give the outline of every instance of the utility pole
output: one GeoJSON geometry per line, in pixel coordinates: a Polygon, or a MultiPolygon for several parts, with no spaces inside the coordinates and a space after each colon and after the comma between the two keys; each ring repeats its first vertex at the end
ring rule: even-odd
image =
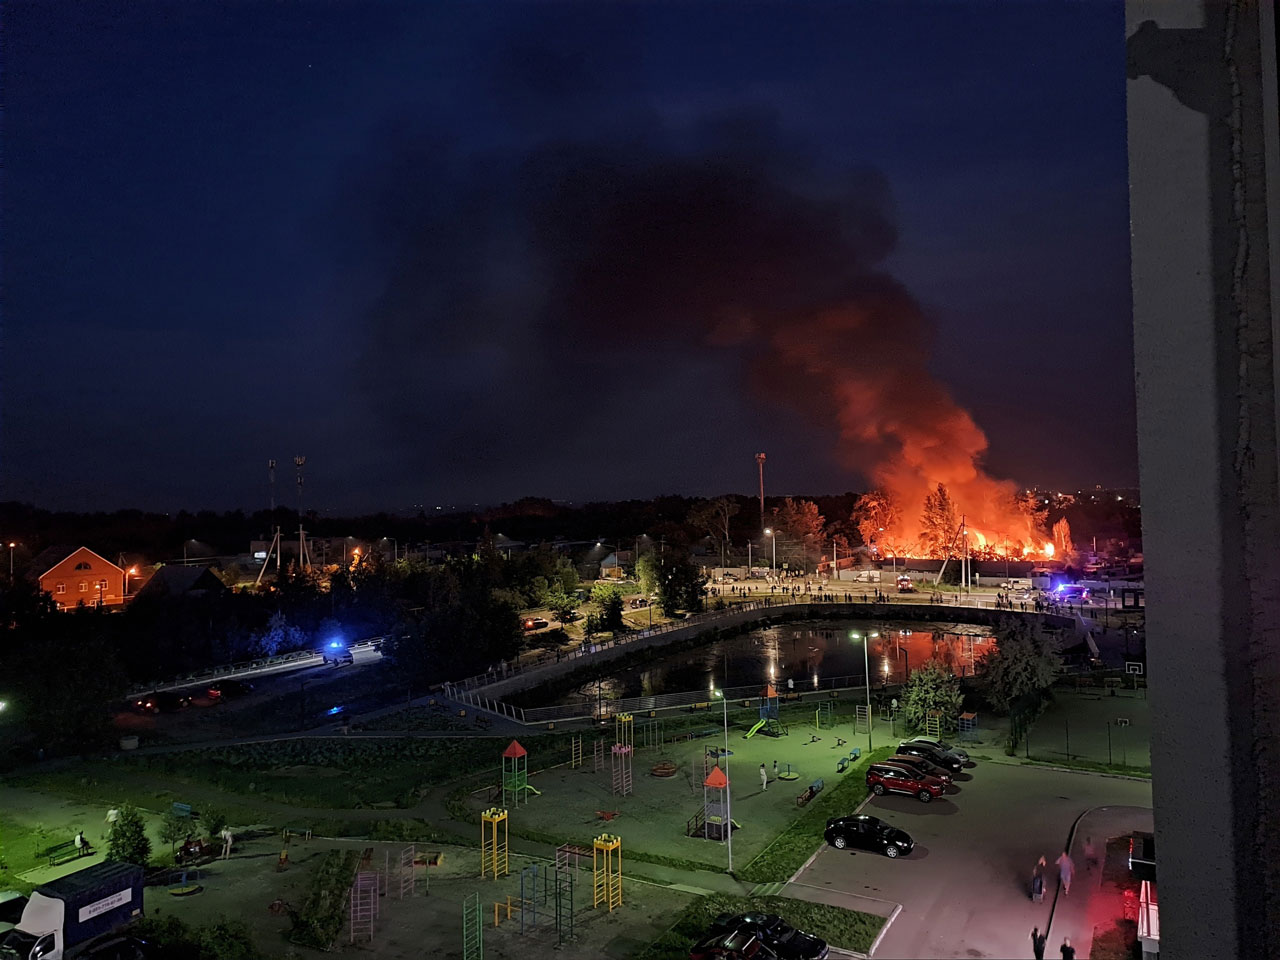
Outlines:
{"type": "Polygon", "coordinates": [[[766,455],[764,452],[755,454],[755,458],[758,465],[759,475],[759,490],[760,518],[761,526],[763,529],[765,522],[765,510],[764,493],[763,470],[766,459],[766,455]]]}
{"type": "Polygon", "coordinates": [[[269,491],[270,499],[270,509],[272,514],[274,514],[275,506],[275,475],[276,459],[268,459],[268,466],[269,491]]]}

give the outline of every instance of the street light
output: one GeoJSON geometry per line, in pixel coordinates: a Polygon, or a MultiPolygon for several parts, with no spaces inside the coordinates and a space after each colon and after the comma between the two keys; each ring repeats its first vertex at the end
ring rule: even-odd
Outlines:
{"type": "Polygon", "coordinates": [[[770,528],[766,528],[764,532],[766,536],[770,537],[772,544],[771,574],[776,578],[776,537],[773,530],[770,528]]]}
{"type": "Polygon", "coordinates": [[[728,757],[729,753],[727,725],[727,698],[722,690],[714,690],[715,696],[722,700],[723,709],[724,739],[725,743],[723,761],[723,769],[726,779],[726,806],[725,815],[726,823],[724,828],[726,832],[728,861],[728,872],[732,873],[733,866],[732,855],[732,835],[733,823],[731,815],[731,788],[728,775],[728,757]]]}
{"type": "Polygon", "coordinates": [[[16,542],[9,542],[8,545],[10,555],[9,574],[10,583],[12,583],[14,578],[14,550],[16,546],[16,542]]]}
{"type": "Polygon", "coordinates": [[[394,538],[389,538],[384,536],[381,540],[385,541],[390,539],[393,544],[393,562],[398,561],[398,541],[394,538]]]}
{"type": "Polygon", "coordinates": [[[125,572],[124,587],[124,598],[128,597],[129,578],[132,576],[138,576],[136,566],[130,568],[125,572]]]}
{"type": "Polygon", "coordinates": [[[868,729],[867,733],[868,739],[868,753],[872,753],[871,712],[871,706],[869,680],[869,655],[868,651],[870,636],[862,637],[858,632],[851,632],[850,636],[854,639],[861,639],[864,647],[864,676],[868,729]]]}

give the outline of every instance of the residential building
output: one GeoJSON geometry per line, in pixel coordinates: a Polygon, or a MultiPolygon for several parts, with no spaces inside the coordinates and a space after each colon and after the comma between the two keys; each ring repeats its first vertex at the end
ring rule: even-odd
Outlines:
{"type": "Polygon", "coordinates": [[[34,558],[29,568],[42,590],[52,596],[60,610],[72,609],[78,605],[112,607],[125,603],[125,570],[86,547],[52,546],[43,551],[34,558]]]}

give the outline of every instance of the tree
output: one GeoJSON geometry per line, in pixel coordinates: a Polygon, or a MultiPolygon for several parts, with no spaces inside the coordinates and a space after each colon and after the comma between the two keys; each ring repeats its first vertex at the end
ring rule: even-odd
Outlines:
{"type": "Polygon", "coordinates": [[[660,565],[660,558],[657,554],[650,552],[638,557],[636,564],[636,575],[641,594],[647,598],[652,596],[658,588],[660,565]]]}
{"type": "MultiPolygon", "coordinates": [[[[1048,508],[1041,497],[1029,490],[1024,490],[1013,497],[1016,510],[1026,519],[1028,539],[1043,539],[1045,526],[1047,520],[1048,508]]],[[[1032,542],[1029,546],[1038,547],[1037,543],[1032,542]]]]}
{"type": "Polygon", "coordinates": [[[111,828],[105,860],[129,863],[146,867],[149,861],[151,853],[151,842],[146,833],[143,818],[136,808],[130,803],[121,803],[118,808],[118,817],[111,828]]]}
{"type": "Polygon", "coordinates": [[[922,515],[920,519],[921,529],[920,539],[922,552],[929,558],[943,558],[950,554],[950,547],[958,525],[955,506],[945,485],[939,482],[935,491],[928,494],[924,501],[922,515]]]}
{"type": "Polygon", "coordinates": [[[228,825],[228,816],[221,808],[213,808],[204,808],[201,812],[201,823],[204,831],[210,838],[217,838],[228,825]]]}
{"type": "Polygon", "coordinates": [[[701,573],[698,567],[688,559],[673,554],[668,556],[659,568],[658,591],[658,602],[665,615],[672,616],[678,611],[696,612],[702,609],[706,579],[701,573]]]}
{"type": "Polygon", "coordinates": [[[1049,688],[1061,672],[1062,662],[1058,638],[1021,619],[1008,619],[1000,622],[994,630],[995,647],[982,661],[981,685],[988,700],[999,712],[1007,712],[1016,701],[1030,694],[1038,695],[1049,688]]]}
{"type": "Polygon", "coordinates": [[[173,854],[177,843],[185,838],[190,832],[191,823],[189,819],[181,817],[171,810],[164,814],[161,823],[159,835],[162,842],[168,842],[171,846],[171,854],[173,854]]]}
{"type": "Polygon", "coordinates": [[[700,530],[705,530],[708,535],[719,543],[721,550],[721,566],[725,563],[725,548],[729,539],[731,519],[740,512],[741,506],[737,501],[727,497],[720,497],[715,499],[700,501],[689,511],[688,521],[690,525],[700,530]]]}
{"type": "Polygon", "coordinates": [[[572,622],[576,615],[576,599],[558,587],[552,589],[546,599],[546,605],[560,623],[564,624],[572,622]]]}
{"type": "Polygon", "coordinates": [[[153,915],[136,920],[129,930],[154,947],[156,960],[265,960],[266,956],[256,947],[246,926],[238,921],[221,918],[208,925],[190,925],[171,915],[161,917],[153,915]]]}
{"type": "Polygon", "coordinates": [[[825,521],[816,504],[808,500],[794,500],[789,497],[784,499],[781,505],[772,508],[772,519],[773,535],[800,544],[804,557],[804,567],[808,568],[808,554],[811,549],[820,550],[825,521]]]}
{"type": "Polygon", "coordinates": [[[592,599],[597,605],[599,612],[598,620],[602,630],[617,632],[624,628],[622,593],[618,586],[611,584],[597,584],[592,590],[592,599]]]}
{"type": "Polygon", "coordinates": [[[943,730],[954,730],[957,726],[957,719],[963,704],[963,697],[958,680],[937,660],[932,659],[912,672],[903,692],[903,704],[907,723],[913,728],[919,730],[924,729],[926,721],[934,711],[938,711],[943,730]]]}
{"type": "Polygon", "coordinates": [[[897,505],[888,490],[879,489],[862,494],[858,499],[850,518],[855,525],[863,543],[868,546],[875,544],[880,554],[897,556],[902,554],[901,515],[897,505]]]}

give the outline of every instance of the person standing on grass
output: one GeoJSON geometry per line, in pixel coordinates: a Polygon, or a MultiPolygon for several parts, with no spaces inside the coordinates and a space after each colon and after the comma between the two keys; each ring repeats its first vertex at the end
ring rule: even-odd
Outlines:
{"type": "Polygon", "coordinates": [[[1074,864],[1067,851],[1065,849],[1055,862],[1059,869],[1060,881],[1063,889],[1064,895],[1069,895],[1070,886],[1074,875],[1074,864]]]}
{"type": "Polygon", "coordinates": [[[768,778],[768,773],[765,764],[762,762],[760,766],[760,774],[762,785],[762,790],[767,790],[768,778]]]}

